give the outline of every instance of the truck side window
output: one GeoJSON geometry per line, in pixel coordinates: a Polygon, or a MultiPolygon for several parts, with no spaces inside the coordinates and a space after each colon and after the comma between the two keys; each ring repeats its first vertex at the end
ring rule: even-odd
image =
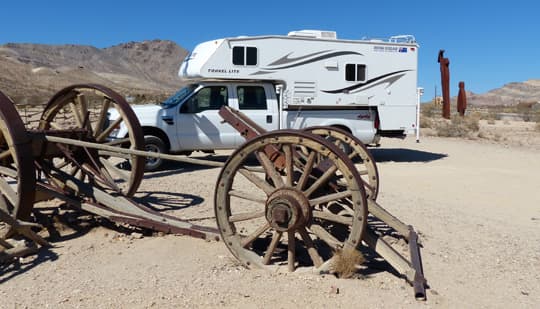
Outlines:
{"type": "Polygon", "coordinates": [[[227,105],[228,99],[228,94],[226,86],[210,86],[208,87],[202,88],[199,92],[189,99],[182,107],[180,111],[182,113],[198,113],[207,110],[219,110],[222,106],[227,105]]]}
{"type": "Polygon", "coordinates": [[[238,86],[237,90],[239,109],[244,110],[248,109],[253,110],[267,110],[267,102],[266,95],[264,87],[258,86],[238,86]]]}

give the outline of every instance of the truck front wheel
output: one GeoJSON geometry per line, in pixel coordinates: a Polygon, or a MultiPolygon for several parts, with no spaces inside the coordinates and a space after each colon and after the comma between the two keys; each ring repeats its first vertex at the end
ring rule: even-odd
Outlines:
{"type": "MultiPolygon", "coordinates": [[[[145,146],[145,150],[149,152],[162,153],[166,153],[166,148],[165,144],[161,138],[155,136],[147,135],[144,138],[145,146]]],[[[154,171],[158,169],[163,163],[163,159],[155,158],[146,158],[145,165],[145,171],[154,171]]]]}

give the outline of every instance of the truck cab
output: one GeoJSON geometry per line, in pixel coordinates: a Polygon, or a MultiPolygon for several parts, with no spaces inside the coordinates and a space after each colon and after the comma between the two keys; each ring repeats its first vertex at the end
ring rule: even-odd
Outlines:
{"type": "MultiPolygon", "coordinates": [[[[273,84],[242,81],[235,82],[227,81],[206,81],[187,85],[158,105],[140,105],[132,106],[141,124],[145,136],[146,150],[150,151],[167,153],[188,154],[195,150],[210,151],[217,149],[234,149],[245,141],[233,127],[223,121],[218,113],[220,108],[225,105],[244,112],[267,131],[279,129],[279,115],[277,99],[273,84]]],[[[160,159],[148,159],[146,170],[156,170],[162,163],[160,159]]],[[[121,137],[127,134],[127,129],[121,127],[116,136],[121,137]]]]}

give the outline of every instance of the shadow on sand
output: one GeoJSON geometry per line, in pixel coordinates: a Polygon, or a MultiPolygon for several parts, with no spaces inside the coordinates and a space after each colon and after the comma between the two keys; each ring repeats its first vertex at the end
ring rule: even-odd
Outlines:
{"type": "Polygon", "coordinates": [[[429,152],[425,151],[408,149],[402,148],[393,148],[389,149],[381,148],[377,148],[373,149],[369,149],[374,158],[376,162],[422,162],[426,163],[442,159],[448,156],[447,154],[429,152]]]}

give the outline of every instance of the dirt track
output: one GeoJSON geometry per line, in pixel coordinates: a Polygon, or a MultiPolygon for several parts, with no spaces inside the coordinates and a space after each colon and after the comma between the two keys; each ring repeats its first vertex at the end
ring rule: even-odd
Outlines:
{"type": "MultiPolygon", "coordinates": [[[[378,201],[399,218],[418,229],[425,248],[422,252],[425,274],[429,282],[428,299],[425,303],[415,302],[411,286],[384,267],[367,271],[365,279],[346,280],[303,273],[269,273],[241,268],[221,242],[208,242],[183,236],[135,237],[102,227],[70,233],[50,251],[42,251],[38,257],[24,259],[19,269],[0,269],[0,308],[33,307],[66,307],[127,308],[228,307],[232,308],[339,307],[460,307],[479,308],[538,307],[540,299],[540,163],[538,150],[452,139],[426,138],[418,144],[410,137],[406,140],[383,140],[383,146],[372,151],[378,163],[381,185],[378,201]]],[[[198,168],[181,164],[170,164],[169,169],[147,175],[138,197],[144,202],[165,205],[184,218],[201,218],[198,223],[212,225],[212,202],[214,185],[219,168],[198,168]]]]}

